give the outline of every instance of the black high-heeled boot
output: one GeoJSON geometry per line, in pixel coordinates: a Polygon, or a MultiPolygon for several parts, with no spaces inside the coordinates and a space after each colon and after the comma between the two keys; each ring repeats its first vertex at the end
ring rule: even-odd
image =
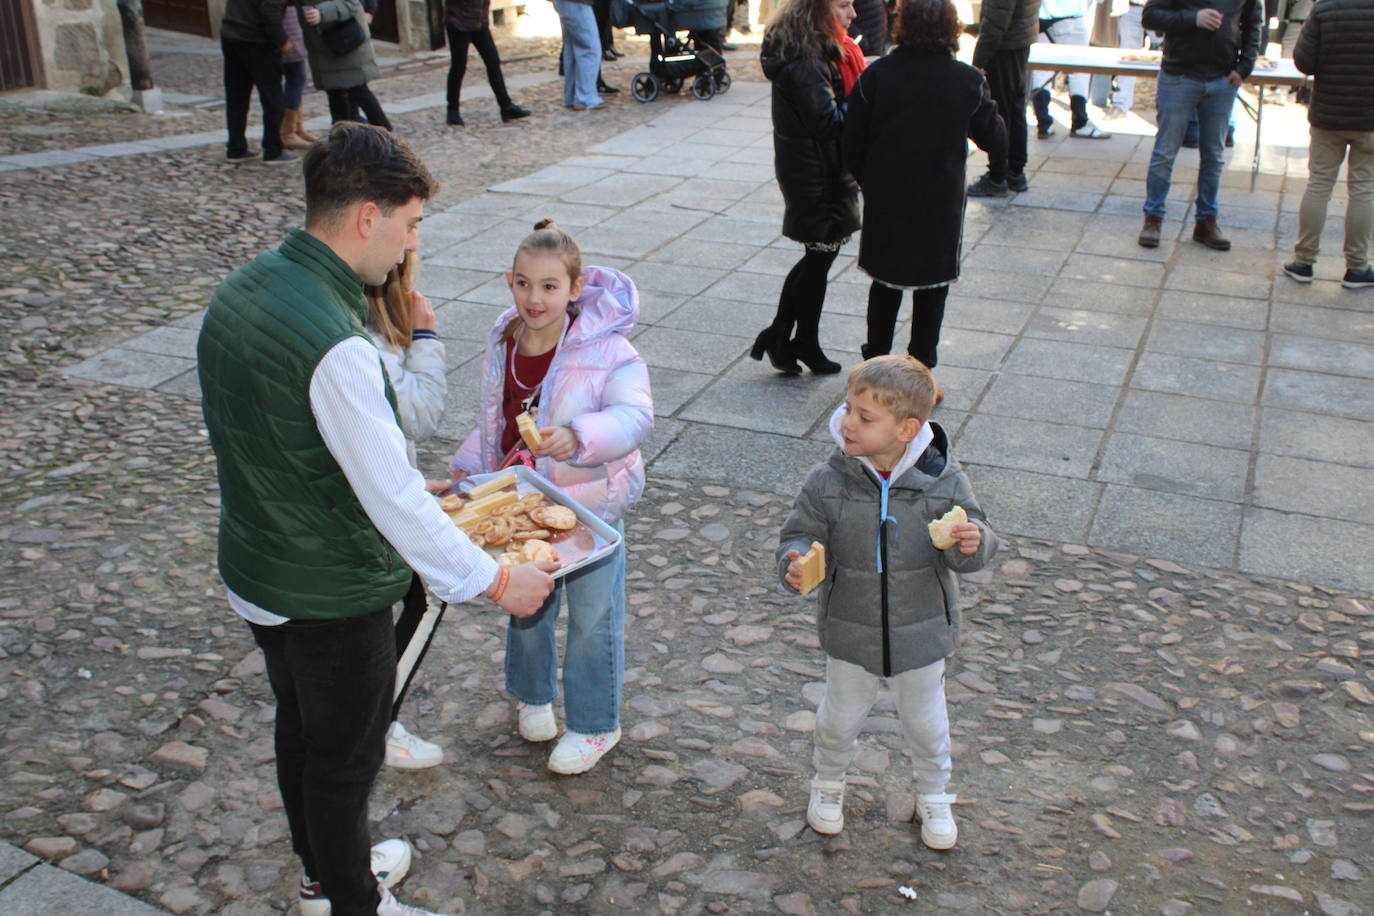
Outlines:
{"type": "Polygon", "coordinates": [[[817,344],[804,344],[793,340],[790,352],[795,359],[803,364],[814,374],[835,374],[840,372],[842,368],[841,364],[829,359],[817,344]]]}
{"type": "Polygon", "coordinates": [[[749,354],[752,359],[761,361],[764,355],[767,355],[770,363],[776,370],[786,375],[800,375],[801,368],[790,353],[790,345],[786,342],[780,342],[774,329],[770,326],[758,334],[749,354]]]}

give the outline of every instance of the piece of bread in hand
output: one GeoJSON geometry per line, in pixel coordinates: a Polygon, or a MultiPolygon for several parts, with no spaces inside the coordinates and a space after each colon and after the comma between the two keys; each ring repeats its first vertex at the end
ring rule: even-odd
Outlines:
{"type": "Polygon", "coordinates": [[[933,545],[940,550],[944,550],[955,545],[958,541],[952,534],[953,527],[968,522],[967,514],[962,506],[957,505],[940,518],[929,523],[928,528],[933,545]]]}
{"type": "Polygon", "coordinates": [[[813,541],[809,550],[799,558],[798,562],[801,568],[802,581],[799,590],[800,594],[805,595],[815,589],[823,579],[825,574],[825,553],[824,546],[819,542],[813,541]]]}
{"type": "Polygon", "coordinates": [[[541,445],[542,439],[537,426],[531,415],[527,411],[517,415],[517,429],[525,444],[532,450],[541,445]]]}

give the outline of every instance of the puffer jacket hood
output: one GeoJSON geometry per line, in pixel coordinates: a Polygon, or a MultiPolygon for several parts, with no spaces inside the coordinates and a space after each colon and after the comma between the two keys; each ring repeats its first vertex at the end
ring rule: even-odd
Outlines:
{"type": "MultiPolygon", "coordinates": [[[[776,557],[780,579],[787,572],[789,550],[805,551],[814,540],[826,548],[826,572],[819,589],[817,621],[821,645],[827,655],[861,666],[876,675],[891,676],[928,665],[951,654],[960,642],[960,590],[956,573],[981,569],[997,550],[999,544],[973,494],[966,476],[949,451],[948,436],[937,423],[927,423],[884,482],[866,459],[850,457],[837,447],[826,462],[813,469],[782,528],[776,557]],[[983,534],[977,552],[965,556],[955,547],[937,551],[928,535],[927,524],[960,504],[983,534]]],[[[832,433],[837,432],[839,411],[831,419],[832,433]]]]}
{"type": "MultiPolygon", "coordinates": [[[[537,459],[537,470],[581,504],[611,524],[621,518],[642,494],[646,474],[638,446],[653,428],[653,407],[648,368],[627,338],[637,323],[640,305],[637,290],[627,275],[607,267],[586,267],[584,288],[574,307],[576,315],[548,369],[539,400],[536,421],[540,427],[569,426],[576,435],[580,446],[570,460],[562,462],[546,457],[537,459]]],[[[513,306],[500,315],[491,329],[482,368],[478,420],[450,463],[450,468],[471,474],[497,469],[502,461],[501,436],[504,421],[501,412],[506,352],[505,330],[518,313],[513,306]]]]}

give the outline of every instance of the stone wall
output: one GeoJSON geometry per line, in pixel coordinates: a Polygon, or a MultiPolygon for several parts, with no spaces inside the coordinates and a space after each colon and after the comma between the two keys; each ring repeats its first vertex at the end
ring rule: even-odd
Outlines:
{"type": "Polygon", "coordinates": [[[114,0],[31,0],[41,54],[44,87],[51,90],[72,92],[99,90],[103,92],[128,83],[125,48],[119,14],[114,0]]]}

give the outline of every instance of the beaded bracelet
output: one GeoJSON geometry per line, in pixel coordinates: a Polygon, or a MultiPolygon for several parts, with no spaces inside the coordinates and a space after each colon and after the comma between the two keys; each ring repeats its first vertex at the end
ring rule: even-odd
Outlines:
{"type": "Polygon", "coordinates": [[[502,567],[499,576],[499,580],[494,594],[489,597],[494,602],[498,602],[503,595],[508,585],[510,577],[510,569],[507,567],[502,567]]]}

